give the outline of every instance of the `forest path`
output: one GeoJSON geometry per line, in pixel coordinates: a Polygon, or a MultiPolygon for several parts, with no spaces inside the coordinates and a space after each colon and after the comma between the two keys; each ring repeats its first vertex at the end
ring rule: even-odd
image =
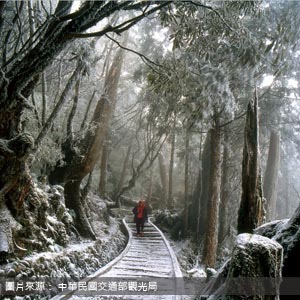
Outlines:
{"type": "Polygon", "coordinates": [[[129,237],[127,246],[120,255],[108,264],[89,277],[83,280],[87,289],[84,291],[75,290],[65,295],[59,295],[53,298],[53,300],[63,299],[84,300],[96,299],[100,300],[117,299],[132,299],[175,300],[182,299],[180,295],[175,296],[179,283],[176,278],[181,278],[182,274],[176,257],[166,238],[156,225],[150,221],[145,224],[144,233],[144,237],[137,237],[135,233],[135,223],[132,222],[132,216],[128,216],[123,219],[129,237]]]}

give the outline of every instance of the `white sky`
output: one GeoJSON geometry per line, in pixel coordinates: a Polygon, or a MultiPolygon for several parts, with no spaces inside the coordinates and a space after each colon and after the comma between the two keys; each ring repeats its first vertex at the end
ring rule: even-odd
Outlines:
{"type": "Polygon", "coordinates": [[[265,75],[263,78],[263,80],[261,84],[261,87],[267,87],[271,85],[274,79],[274,76],[272,75],[265,75]]]}
{"type": "MultiPolygon", "coordinates": [[[[267,87],[271,85],[273,83],[274,77],[273,75],[265,75],[262,82],[261,87],[267,87]]],[[[291,79],[288,79],[288,83],[287,87],[290,88],[298,88],[299,84],[297,80],[293,78],[289,78],[291,79]]]]}

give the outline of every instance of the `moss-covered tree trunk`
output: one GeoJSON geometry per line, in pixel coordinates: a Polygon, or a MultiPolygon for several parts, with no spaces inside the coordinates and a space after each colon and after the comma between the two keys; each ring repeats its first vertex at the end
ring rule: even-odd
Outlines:
{"type": "Polygon", "coordinates": [[[258,100],[255,92],[254,99],[249,102],[247,110],[244,138],[243,160],[242,165],[242,193],[238,216],[238,233],[252,233],[257,226],[261,225],[264,217],[263,206],[262,184],[261,180],[260,167],[259,142],[259,129],[258,106],[258,100]]]}

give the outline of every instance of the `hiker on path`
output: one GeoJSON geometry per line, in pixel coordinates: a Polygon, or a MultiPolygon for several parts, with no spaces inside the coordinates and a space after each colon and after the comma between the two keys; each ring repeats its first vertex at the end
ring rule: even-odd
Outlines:
{"type": "Polygon", "coordinates": [[[134,214],[134,221],[136,224],[137,237],[138,236],[143,236],[144,234],[144,225],[146,220],[147,222],[147,208],[143,200],[139,200],[137,204],[133,209],[132,211],[134,214]]]}

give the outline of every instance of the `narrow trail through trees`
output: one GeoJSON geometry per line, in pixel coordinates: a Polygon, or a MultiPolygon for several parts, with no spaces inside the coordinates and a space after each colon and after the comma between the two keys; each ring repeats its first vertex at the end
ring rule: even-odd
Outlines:
{"type": "Polygon", "coordinates": [[[88,291],[84,292],[76,290],[67,294],[55,296],[52,300],[71,299],[157,299],[179,300],[183,298],[179,295],[170,295],[171,290],[175,291],[180,288],[176,282],[175,278],[180,278],[182,275],[177,259],[167,240],[159,229],[150,221],[145,224],[144,233],[144,237],[137,237],[135,234],[135,223],[131,222],[132,217],[125,217],[123,221],[129,236],[128,244],[124,250],[118,257],[89,277],[84,280],[86,282],[98,282],[98,285],[106,286],[103,282],[107,283],[106,293],[109,291],[109,284],[120,281],[133,284],[145,281],[152,282],[157,284],[157,296],[154,290],[143,291],[129,292],[129,286],[117,295],[113,295],[112,291],[109,295],[103,295],[99,289],[92,294],[88,291]],[[161,283],[166,286],[160,286],[161,283]]]}

